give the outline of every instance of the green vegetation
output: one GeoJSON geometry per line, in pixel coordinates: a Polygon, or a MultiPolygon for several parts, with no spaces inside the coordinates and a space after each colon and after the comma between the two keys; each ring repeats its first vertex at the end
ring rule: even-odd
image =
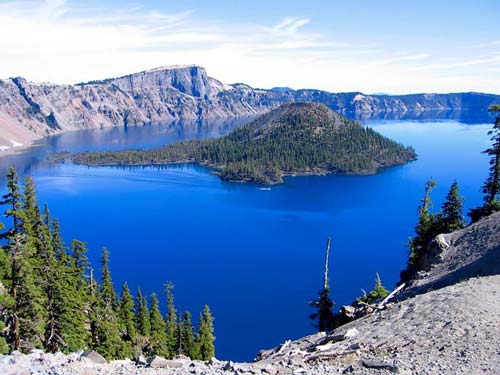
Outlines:
{"type": "Polygon", "coordinates": [[[376,275],[375,284],[372,290],[367,294],[363,289],[363,295],[355,300],[357,302],[361,302],[370,304],[375,302],[380,301],[387,297],[389,295],[389,291],[383,286],[381,279],[378,273],[376,275]]]}
{"type": "Polygon", "coordinates": [[[491,136],[492,146],[484,151],[484,153],[490,156],[490,161],[489,176],[483,186],[482,192],[484,192],[483,205],[473,209],[468,213],[473,223],[482,218],[500,210],[500,105],[498,104],[490,107],[489,111],[496,114],[496,118],[492,129],[487,133],[491,136]]]}
{"type": "Polygon", "coordinates": [[[333,312],[334,303],[330,297],[329,276],[329,259],[331,244],[331,238],[328,238],[326,248],[325,264],[324,273],[323,287],[319,294],[317,299],[309,302],[310,306],[316,309],[316,312],[310,315],[310,319],[315,320],[319,332],[328,332],[334,329],[337,325],[337,320],[335,315],[333,312]]]}
{"type": "Polygon", "coordinates": [[[440,211],[432,214],[431,209],[433,205],[431,198],[432,191],[436,185],[435,180],[431,179],[426,183],[424,196],[418,209],[418,221],[415,230],[415,236],[411,237],[407,245],[410,251],[407,269],[401,272],[401,282],[407,281],[414,273],[420,269],[420,264],[429,252],[429,244],[438,234],[447,233],[464,228],[466,225],[462,214],[463,210],[463,202],[464,198],[460,195],[458,183],[454,181],[451,186],[440,211]]]}
{"type": "MultiPolygon", "coordinates": [[[[408,246],[410,251],[407,268],[401,272],[401,283],[409,280],[424,266],[425,260],[431,250],[428,245],[439,233],[447,233],[464,228],[466,224],[462,214],[464,198],[460,195],[457,181],[452,184],[440,212],[431,213],[432,202],[430,196],[436,184],[431,178],[426,184],[424,197],[418,209],[418,220],[415,230],[415,236],[409,239],[408,246]]],[[[469,210],[469,215],[472,223],[495,212],[500,211],[500,105],[492,105],[488,111],[494,112],[496,116],[493,127],[488,133],[491,137],[492,145],[483,152],[490,156],[489,175],[482,188],[483,196],[483,205],[469,210]]]]}
{"type": "Polygon", "coordinates": [[[24,179],[24,189],[20,188],[16,172],[12,167],[8,172],[7,193],[2,198],[0,204],[5,207],[5,216],[11,221],[8,229],[0,225],[3,246],[0,250],[0,353],[6,353],[12,350],[28,351],[36,347],[51,352],[61,351],[66,352],[94,349],[108,359],[125,358],[140,354],[151,355],[156,354],[171,358],[179,354],[185,354],[194,359],[208,359],[214,356],[213,318],[207,305],[201,314],[199,330],[195,333],[189,312],[185,312],[182,319],[178,319],[173,296],[173,283],[166,284],[168,312],[165,320],[160,310],[158,298],[152,293],[150,307],[139,289],[135,302],[127,284],[123,284],[120,297],[116,294],[109,265],[109,251],[103,247],[101,262],[101,281],[97,282],[86,255],[87,251],[85,243],[74,239],[69,250],[61,239],[59,222],[51,217],[47,205],[41,210],[36,198],[35,185],[31,176],[24,179]]]}
{"type": "Polygon", "coordinates": [[[71,159],[74,163],[92,166],[103,165],[139,165],[162,164],[181,162],[193,162],[213,168],[219,172],[222,179],[271,184],[282,182],[282,176],[293,174],[313,174],[336,173],[373,174],[380,168],[402,164],[415,159],[416,155],[412,148],[403,146],[381,135],[372,129],[363,127],[360,123],[350,120],[318,103],[294,103],[284,105],[219,139],[186,141],[170,144],[154,150],[139,150],[108,152],[90,152],[75,154],[60,154],[59,159],[71,159]]]}

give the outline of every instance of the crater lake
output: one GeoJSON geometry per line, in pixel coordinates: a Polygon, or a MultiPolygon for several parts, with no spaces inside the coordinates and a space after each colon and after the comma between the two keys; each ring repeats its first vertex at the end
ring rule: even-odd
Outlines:
{"type": "Polygon", "coordinates": [[[98,270],[101,247],[106,246],[110,251],[112,276],[117,290],[125,280],[134,294],[139,286],[146,295],[156,291],[166,305],[162,285],[169,280],[175,284],[175,302],[178,310],[200,311],[204,304],[209,304],[215,317],[216,355],[220,359],[251,360],[260,349],[273,347],[284,341],[313,333],[315,329],[308,317],[314,311],[308,305],[322,287],[324,252],[327,237],[331,236],[330,280],[333,299],[337,308],[352,301],[361,294],[361,289],[371,290],[377,271],[387,289],[393,289],[406,262],[408,252],[404,244],[412,234],[426,181],[432,176],[438,184],[432,196],[435,210],[439,208],[452,182],[456,179],[465,198],[466,210],[481,203],[480,188],[487,175],[488,159],[481,153],[490,143],[487,134],[491,124],[468,119],[467,123],[447,119],[407,120],[370,120],[365,123],[384,135],[415,148],[419,159],[403,166],[386,169],[373,176],[334,175],[285,178],[285,184],[270,187],[248,184],[223,182],[206,168],[184,164],[160,167],[89,167],[50,163],[46,157],[58,151],[111,150],[154,147],[180,139],[211,137],[223,134],[243,122],[154,125],[139,127],[120,127],[72,132],[41,140],[39,144],[19,154],[0,157],[1,193],[5,192],[5,171],[13,164],[22,175],[28,173],[34,177],[40,201],[48,203],[53,216],[60,220],[67,245],[75,237],[88,243],[90,261],[98,270]]]}

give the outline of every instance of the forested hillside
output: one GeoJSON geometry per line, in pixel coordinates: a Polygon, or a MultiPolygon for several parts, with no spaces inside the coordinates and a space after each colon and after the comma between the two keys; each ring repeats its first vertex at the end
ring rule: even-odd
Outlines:
{"type": "MultiPolygon", "coordinates": [[[[416,152],[410,147],[405,147],[381,135],[375,131],[345,117],[320,104],[314,103],[295,103],[284,105],[221,138],[211,140],[179,142],[152,150],[138,150],[111,152],[98,152],[82,153],[68,156],[74,163],[94,166],[99,165],[135,165],[164,164],[180,162],[193,162],[211,167],[218,171],[222,179],[270,184],[282,182],[282,176],[294,174],[315,174],[338,173],[371,174],[384,167],[403,164],[416,158],[416,152]]],[[[63,159],[69,155],[60,155],[63,159]]]]}
{"type": "Polygon", "coordinates": [[[138,289],[135,301],[127,284],[122,285],[120,296],[115,290],[109,265],[109,251],[103,247],[101,262],[101,278],[96,274],[88,260],[86,243],[74,239],[68,249],[61,237],[61,230],[58,220],[51,217],[47,204],[41,209],[37,201],[34,180],[27,175],[21,190],[16,172],[11,168],[8,174],[7,192],[0,203],[8,221],[1,231],[0,266],[0,354],[14,350],[28,351],[36,347],[51,352],[62,351],[67,353],[82,349],[93,349],[108,359],[125,358],[140,355],[159,355],[169,358],[182,354],[194,359],[209,359],[214,356],[213,318],[209,307],[205,306],[200,316],[198,330],[194,329],[190,313],[177,311],[174,304],[173,284],[165,283],[165,292],[168,311],[165,317],[160,310],[158,297],[153,293],[148,299],[138,289]]]}

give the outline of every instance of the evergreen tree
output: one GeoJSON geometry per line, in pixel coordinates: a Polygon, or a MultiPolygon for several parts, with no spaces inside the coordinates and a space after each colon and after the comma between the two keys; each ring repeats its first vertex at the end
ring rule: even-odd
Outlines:
{"type": "Polygon", "coordinates": [[[329,295],[330,291],[329,284],[329,273],[328,269],[329,263],[329,256],[330,250],[331,240],[332,239],[328,238],[326,248],[325,264],[324,275],[324,279],[323,288],[319,295],[318,299],[309,303],[313,307],[318,311],[310,315],[310,319],[318,321],[317,325],[319,332],[332,331],[335,327],[335,317],[333,311],[334,304],[329,295]]]}
{"type": "Polygon", "coordinates": [[[32,237],[35,246],[39,246],[40,240],[38,237],[41,225],[42,225],[42,217],[40,213],[40,209],[37,201],[36,194],[35,184],[33,178],[27,175],[24,180],[24,189],[22,203],[23,201],[23,213],[24,219],[23,221],[24,229],[27,235],[28,236],[32,237]]]}
{"type": "Polygon", "coordinates": [[[418,222],[415,228],[415,236],[410,239],[409,246],[410,250],[409,265],[413,265],[421,255],[430,241],[433,237],[433,229],[436,225],[436,216],[431,213],[430,209],[432,206],[431,193],[436,185],[435,181],[431,178],[426,184],[424,197],[421,202],[422,202],[418,209],[419,217],[418,222]]]}
{"type": "Polygon", "coordinates": [[[489,175],[483,186],[482,191],[484,195],[483,200],[483,205],[473,209],[469,212],[472,222],[475,222],[482,218],[500,210],[500,104],[490,106],[489,111],[494,113],[496,116],[493,127],[488,133],[491,137],[492,145],[483,152],[490,157],[489,166],[489,175]]]}
{"type": "Polygon", "coordinates": [[[101,270],[102,276],[102,282],[100,288],[100,296],[104,305],[111,311],[115,311],[117,302],[116,298],[116,294],[114,288],[109,267],[109,252],[107,248],[103,247],[102,252],[101,264],[102,268],[101,270]]]}
{"type": "Polygon", "coordinates": [[[463,210],[463,204],[464,198],[460,194],[458,185],[457,181],[454,181],[450,188],[445,201],[442,206],[442,214],[441,218],[442,222],[442,231],[447,233],[464,228],[465,226],[464,218],[462,214],[463,210]]]}
{"type": "Polygon", "coordinates": [[[141,289],[138,289],[136,300],[136,311],[135,318],[136,326],[138,333],[144,337],[149,337],[151,332],[150,316],[146,298],[142,294],[141,289]]]}
{"type": "Polygon", "coordinates": [[[93,348],[106,358],[109,359],[121,357],[121,345],[118,322],[116,312],[116,297],[109,268],[109,251],[104,247],[102,251],[101,266],[102,281],[96,299],[93,303],[94,308],[93,315],[93,325],[94,329],[93,340],[93,348]]]}
{"type": "MultiPolygon", "coordinates": [[[[7,291],[9,280],[10,279],[9,270],[11,262],[10,257],[6,250],[0,246],[0,307],[3,307],[0,311],[0,354],[6,354],[10,351],[8,340],[8,328],[6,323],[11,320],[11,314],[14,301],[7,291]]],[[[5,228],[0,221],[0,232],[5,228]]]]}
{"type": "Polygon", "coordinates": [[[56,258],[64,264],[68,261],[68,256],[64,242],[61,236],[61,228],[58,220],[56,218],[50,223],[50,214],[47,218],[48,221],[46,225],[51,225],[51,242],[56,258]]]}
{"type": "Polygon", "coordinates": [[[200,315],[200,320],[198,332],[197,337],[197,350],[199,354],[199,358],[202,360],[209,360],[215,356],[215,350],[214,343],[215,339],[213,322],[214,318],[212,316],[209,306],[206,304],[203,311],[200,315]]]}
{"type": "Polygon", "coordinates": [[[11,348],[15,350],[19,349],[21,339],[18,312],[19,305],[18,294],[22,281],[21,272],[23,264],[21,256],[21,252],[23,248],[24,237],[22,233],[22,224],[23,216],[22,212],[21,195],[17,173],[13,167],[10,167],[7,176],[7,193],[3,195],[0,205],[6,206],[4,216],[12,220],[12,227],[0,236],[8,241],[6,249],[7,259],[10,263],[5,265],[9,270],[5,274],[4,282],[9,289],[9,294],[11,297],[11,303],[3,305],[8,308],[6,321],[10,322],[10,330],[11,334],[8,340],[11,344],[11,348]]]}
{"type": "Polygon", "coordinates": [[[180,347],[179,353],[187,356],[193,359],[198,359],[200,355],[197,349],[195,337],[194,330],[191,319],[191,314],[187,311],[183,313],[182,319],[179,323],[180,330],[179,337],[180,337],[179,342],[180,342],[179,349],[180,347]]]}
{"type": "MultiPolygon", "coordinates": [[[[76,239],[71,242],[71,260],[74,268],[79,280],[79,284],[82,286],[87,283],[85,282],[86,272],[90,265],[90,264],[86,255],[87,251],[86,243],[76,239]]],[[[59,224],[54,220],[53,230],[54,228],[54,233],[59,230],[59,224]]],[[[59,236],[54,234],[54,238],[59,236]]]]}
{"type": "Polygon", "coordinates": [[[23,214],[22,209],[21,195],[17,173],[13,167],[10,167],[6,176],[7,178],[7,193],[2,196],[2,201],[0,201],[0,205],[7,206],[4,216],[12,219],[12,227],[7,232],[2,234],[2,238],[6,238],[11,241],[13,241],[15,235],[21,233],[22,231],[23,214]]]}
{"type": "Polygon", "coordinates": [[[42,266],[41,281],[46,301],[46,308],[47,319],[45,325],[45,340],[44,345],[47,350],[51,352],[62,351],[67,345],[62,337],[62,319],[65,309],[66,302],[64,298],[63,288],[65,287],[66,266],[60,263],[56,257],[51,238],[50,227],[43,222],[40,229],[40,255],[42,259],[42,266]]]}
{"type": "Polygon", "coordinates": [[[358,298],[357,301],[364,302],[369,304],[382,300],[389,295],[389,291],[383,286],[379,273],[376,274],[375,284],[373,288],[368,294],[364,293],[362,297],[358,298]]]}
{"type": "Polygon", "coordinates": [[[37,254],[38,237],[33,224],[40,216],[36,210],[33,202],[35,198],[34,189],[27,178],[26,182],[27,192],[21,195],[17,174],[14,169],[10,168],[7,177],[7,186],[8,192],[3,197],[1,204],[8,206],[4,216],[12,219],[12,228],[2,235],[7,241],[7,250],[10,260],[10,268],[8,284],[10,288],[9,293],[13,299],[13,303],[10,312],[11,331],[12,335],[10,339],[12,349],[24,349],[28,350],[33,347],[41,348],[44,340],[44,325],[43,292],[40,286],[40,278],[41,266],[37,254]]]}
{"type": "Polygon", "coordinates": [[[120,301],[116,296],[109,267],[109,253],[104,247],[102,255],[101,284],[96,282],[86,254],[86,244],[74,239],[68,252],[60,233],[60,226],[57,220],[52,220],[48,206],[41,213],[36,197],[36,191],[33,179],[26,177],[23,191],[21,191],[15,170],[11,168],[8,174],[8,189],[0,204],[6,206],[5,216],[13,222],[6,231],[0,222],[1,240],[0,251],[0,354],[19,349],[27,351],[34,347],[53,352],[58,351],[72,352],[81,349],[93,348],[110,360],[133,355],[136,349],[168,357],[182,350],[193,358],[201,357],[195,350],[204,347],[204,353],[210,353],[209,334],[213,332],[213,324],[209,310],[204,312],[204,320],[200,326],[200,346],[193,346],[193,330],[190,316],[187,312],[182,319],[176,313],[171,283],[166,285],[168,309],[166,324],[161,314],[156,296],[152,296],[151,313],[139,289],[136,308],[128,287],[124,283],[120,301]]]}
{"type": "Polygon", "coordinates": [[[168,346],[166,330],[166,325],[162,315],[159,308],[159,302],[157,297],[154,292],[151,296],[150,321],[151,332],[150,337],[150,344],[151,354],[154,354],[165,357],[169,357],[170,353],[169,354],[168,346]]]}
{"type": "Polygon", "coordinates": [[[174,286],[171,282],[165,283],[165,288],[167,299],[167,310],[166,323],[167,343],[169,352],[171,356],[173,356],[178,353],[179,349],[178,343],[179,343],[178,333],[177,314],[175,307],[174,301],[173,290],[174,286]]]}
{"type": "Polygon", "coordinates": [[[121,298],[119,304],[119,312],[120,328],[121,336],[123,344],[122,349],[122,357],[129,357],[133,356],[135,351],[134,346],[136,342],[136,331],[134,321],[134,302],[128,286],[125,282],[122,287],[122,293],[121,298]]]}
{"type": "Polygon", "coordinates": [[[72,250],[71,255],[67,252],[63,242],[60,236],[60,228],[57,220],[52,221],[52,242],[54,247],[54,251],[59,262],[60,273],[59,282],[61,290],[62,307],[61,316],[61,336],[66,345],[64,351],[71,352],[87,348],[90,339],[90,335],[88,331],[89,319],[87,312],[90,308],[90,296],[89,285],[86,279],[86,274],[88,262],[86,255],[86,246],[80,241],[74,240],[72,243],[72,250]],[[78,254],[76,258],[74,254],[78,254]]]}

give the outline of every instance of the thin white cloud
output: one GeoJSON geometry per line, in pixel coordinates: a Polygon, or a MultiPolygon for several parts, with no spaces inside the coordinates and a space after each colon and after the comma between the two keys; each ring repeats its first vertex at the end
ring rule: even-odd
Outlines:
{"type": "Polygon", "coordinates": [[[466,59],[462,60],[463,59],[454,60],[441,63],[424,65],[413,68],[413,70],[417,71],[434,70],[448,70],[452,69],[463,68],[472,66],[497,64],[500,65],[500,55],[496,54],[490,56],[486,56],[479,58],[466,59]]]}
{"type": "Polygon", "coordinates": [[[315,28],[314,19],[285,16],[272,24],[216,22],[200,21],[195,8],[173,13],[149,10],[140,5],[123,3],[118,9],[103,5],[99,7],[77,6],[62,0],[0,2],[0,77],[21,75],[35,81],[52,81],[56,83],[70,83],[116,76],[164,65],[183,64],[196,64],[206,67],[209,74],[225,82],[245,82],[257,87],[289,86],[295,88],[316,88],[334,91],[402,92],[423,91],[500,91],[500,80],[495,72],[500,63],[490,46],[484,46],[485,52],[477,53],[453,52],[458,55],[448,56],[445,51],[398,50],[372,42],[368,35],[363,45],[347,40],[338,40],[315,28]],[[449,73],[455,70],[474,69],[486,66],[480,80],[471,70],[459,76],[449,73]]]}

